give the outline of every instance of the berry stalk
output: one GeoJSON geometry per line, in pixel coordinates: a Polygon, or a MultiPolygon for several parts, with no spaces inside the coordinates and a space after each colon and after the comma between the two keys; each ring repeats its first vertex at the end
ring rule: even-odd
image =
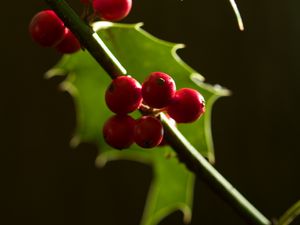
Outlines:
{"type": "MultiPolygon", "coordinates": [[[[233,208],[250,224],[259,225],[271,225],[271,222],[261,213],[244,197],[207,161],[186,139],[175,126],[171,124],[164,114],[161,113],[161,119],[166,135],[166,139],[168,142],[177,153],[180,160],[192,171],[196,174],[199,179],[205,180],[207,184],[233,208]]],[[[82,46],[86,48],[95,59],[105,70],[112,79],[113,79],[120,75],[125,75],[126,71],[120,63],[105,45],[99,36],[93,31],[91,27],[81,20],[79,16],[74,12],[64,0],[44,0],[57,14],[66,25],[76,36],[79,40],[82,46]]]]}

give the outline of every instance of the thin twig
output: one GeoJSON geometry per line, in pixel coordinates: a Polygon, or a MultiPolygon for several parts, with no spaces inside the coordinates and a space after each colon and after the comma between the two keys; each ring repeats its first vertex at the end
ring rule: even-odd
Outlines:
{"type": "Polygon", "coordinates": [[[293,222],[296,217],[300,215],[300,201],[297,202],[288,209],[281,217],[278,221],[277,225],[288,225],[293,222]]]}
{"type": "Polygon", "coordinates": [[[238,24],[240,30],[242,31],[244,30],[244,26],[243,21],[238,8],[236,3],[235,0],[229,0],[234,12],[235,13],[238,24]]]}

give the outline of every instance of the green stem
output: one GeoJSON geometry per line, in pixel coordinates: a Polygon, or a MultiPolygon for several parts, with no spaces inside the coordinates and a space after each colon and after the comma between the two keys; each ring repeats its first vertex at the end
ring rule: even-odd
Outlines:
{"type": "Polygon", "coordinates": [[[164,114],[162,114],[161,119],[164,126],[164,130],[166,134],[166,140],[172,147],[177,153],[180,160],[192,171],[196,173],[198,177],[204,179],[211,188],[218,194],[250,224],[261,225],[269,225],[272,223],[261,213],[243,196],[203,157],[187,140],[180,132],[176,127],[171,124],[164,114]]]}
{"type": "Polygon", "coordinates": [[[236,17],[238,24],[240,30],[243,31],[244,29],[243,21],[238,8],[236,4],[235,0],[229,0],[231,5],[236,17]]]}
{"type": "MultiPolygon", "coordinates": [[[[247,221],[251,224],[260,225],[269,225],[272,223],[252,205],[205,159],[186,139],[178,130],[178,129],[170,124],[168,119],[161,113],[161,119],[164,126],[168,142],[177,153],[180,160],[192,171],[200,178],[204,179],[210,187],[226,201],[247,221]]],[[[74,12],[64,0],[44,0],[58,15],[64,22],[69,29],[77,36],[81,43],[99,63],[113,79],[119,75],[126,74],[126,71],[105,45],[101,39],[92,29],[92,28],[82,21],[78,15],[74,12]]]]}
{"type": "Polygon", "coordinates": [[[66,1],[62,0],[44,0],[56,13],[64,22],[67,27],[76,35],[80,42],[90,53],[95,59],[104,69],[109,75],[113,80],[116,76],[127,74],[126,70],[115,57],[110,51],[101,39],[93,29],[83,21],[69,5],[66,1]]]}
{"type": "Polygon", "coordinates": [[[293,221],[296,217],[300,215],[300,201],[298,201],[285,212],[278,221],[277,225],[288,225],[293,222],[293,221]]]}

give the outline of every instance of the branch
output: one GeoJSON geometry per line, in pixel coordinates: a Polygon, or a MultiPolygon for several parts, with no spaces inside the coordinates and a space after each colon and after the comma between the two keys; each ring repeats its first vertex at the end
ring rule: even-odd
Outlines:
{"type": "MultiPolygon", "coordinates": [[[[200,178],[206,181],[208,185],[245,219],[249,224],[260,225],[269,225],[272,223],[252,205],[206,160],[186,139],[177,128],[173,126],[165,116],[164,114],[161,114],[161,120],[165,130],[167,140],[170,145],[177,153],[180,160],[192,171],[200,178]]],[[[120,63],[105,45],[99,36],[93,31],[91,27],[84,22],[80,18],[69,6],[64,0],[44,0],[57,14],[63,21],[68,28],[75,34],[82,44],[110,76],[113,80],[117,75],[125,75],[126,71],[120,63]]]]}
{"type": "Polygon", "coordinates": [[[76,36],[79,40],[82,46],[86,48],[94,58],[104,69],[109,75],[113,79],[119,75],[127,74],[126,70],[115,57],[100,38],[76,13],[64,0],[44,0],[56,13],[62,20],[65,24],[76,36]]]}

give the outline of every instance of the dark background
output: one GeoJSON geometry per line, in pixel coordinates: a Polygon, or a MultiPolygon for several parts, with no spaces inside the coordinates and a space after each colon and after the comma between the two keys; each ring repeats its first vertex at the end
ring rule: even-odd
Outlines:
{"type": "MultiPolygon", "coordinates": [[[[299,165],[300,154],[299,141],[300,56],[300,0],[237,0],[245,23],[246,31],[239,32],[229,1],[209,0],[135,0],[132,12],[125,22],[145,22],[144,29],[161,38],[169,41],[185,43],[187,48],[179,52],[186,62],[204,75],[209,83],[218,83],[232,90],[233,96],[218,101],[213,112],[213,133],[216,149],[217,169],[230,181],[259,209],[269,218],[277,217],[288,207],[300,198],[299,165]]],[[[1,133],[0,154],[0,224],[11,225],[23,224],[37,225],[137,225],[140,219],[151,176],[151,169],[141,164],[123,161],[111,163],[102,170],[95,169],[94,162],[97,152],[95,146],[83,144],[74,150],[69,147],[69,141],[75,125],[74,107],[70,95],[57,91],[58,80],[45,81],[42,74],[59,59],[59,55],[51,49],[42,49],[31,41],[27,31],[28,23],[34,14],[45,7],[43,1],[9,1],[1,1],[1,30],[0,119],[1,133]]],[[[246,224],[232,210],[201,181],[197,181],[195,189],[194,212],[192,224],[219,225],[246,224]]],[[[175,213],[161,222],[161,225],[182,225],[181,213],[175,213]]],[[[79,10],[79,0],[70,0],[71,4],[79,10]]]]}

